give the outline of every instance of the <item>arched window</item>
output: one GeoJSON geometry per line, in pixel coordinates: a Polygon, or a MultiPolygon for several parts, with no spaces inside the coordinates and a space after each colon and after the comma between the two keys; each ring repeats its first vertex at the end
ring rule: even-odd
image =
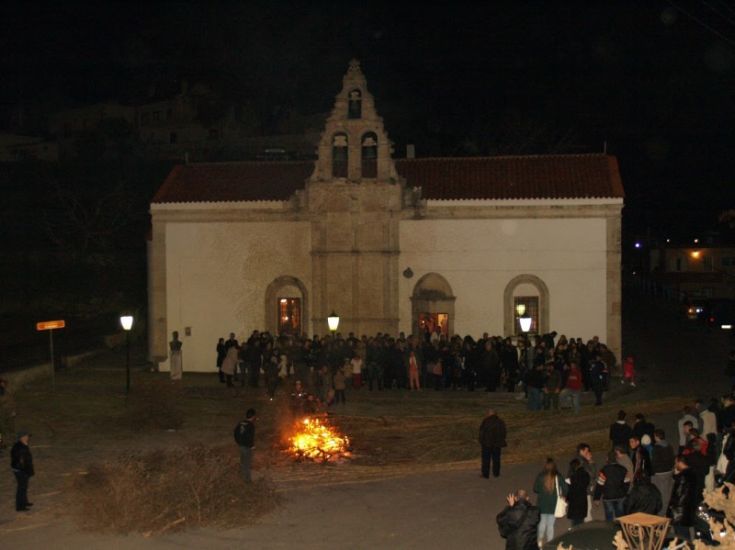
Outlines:
{"type": "Polygon", "coordinates": [[[333,177],[347,177],[348,165],[348,138],[346,134],[342,133],[338,133],[333,136],[332,153],[332,173],[333,177]]]}
{"type": "Polygon", "coordinates": [[[375,178],[377,175],[377,135],[373,132],[368,132],[362,136],[361,145],[362,173],[362,177],[371,178],[375,178]]]}
{"type": "Polygon", "coordinates": [[[547,286],[539,277],[529,274],[515,276],[507,285],[504,294],[504,332],[506,336],[528,332],[534,334],[541,334],[549,331],[549,291],[547,286]],[[531,320],[527,330],[523,330],[522,318],[531,320]]]}
{"type": "Polygon", "coordinates": [[[348,113],[348,119],[361,119],[361,92],[359,89],[355,89],[349,92],[348,113]]]}

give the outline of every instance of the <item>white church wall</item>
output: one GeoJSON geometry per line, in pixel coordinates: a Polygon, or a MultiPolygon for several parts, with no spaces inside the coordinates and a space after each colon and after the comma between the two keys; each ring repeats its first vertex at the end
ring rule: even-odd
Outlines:
{"type": "MultiPolygon", "coordinates": [[[[262,330],[265,325],[265,290],[273,280],[282,276],[291,276],[299,279],[307,288],[311,288],[310,224],[306,222],[260,222],[176,223],[166,223],[167,320],[168,333],[177,330],[183,343],[184,370],[215,372],[215,346],[219,337],[227,338],[232,331],[240,341],[254,330],[262,330]],[[190,335],[186,335],[186,327],[190,327],[190,335]]],[[[162,370],[168,370],[168,362],[159,365],[162,370]]],[[[304,316],[304,321],[308,329],[308,318],[304,316]]]]}
{"type": "Polygon", "coordinates": [[[586,338],[598,335],[603,339],[607,331],[606,308],[606,227],[604,218],[533,218],[529,219],[441,219],[401,220],[400,225],[400,243],[399,272],[409,267],[415,275],[410,279],[399,277],[400,331],[412,332],[411,298],[416,282],[426,273],[435,272],[446,278],[456,298],[454,332],[461,335],[503,334],[504,310],[504,291],[509,281],[518,275],[527,274],[538,276],[548,286],[550,308],[549,329],[570,336],[586,338]]]}

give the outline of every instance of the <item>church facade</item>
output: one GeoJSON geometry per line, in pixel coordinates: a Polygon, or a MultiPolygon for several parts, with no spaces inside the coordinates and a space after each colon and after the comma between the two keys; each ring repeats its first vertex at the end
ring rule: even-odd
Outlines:
{"type": "Polygon", "coordinates": [[[233,332],[241,339],[254,330],[322,335],[328,332],[327,318],[333,311],[340,316],[339,332],[362,334],[437,331],[450,335],[514,335],[521,332],[519,317],[531,317],[531,333],[552,332],[587,339],[597,336],[621,357],[621,214],[624,196],[616,159],[604,154],[467,158],[392,158],[392,146],[358,63],[352,61],[320,139],[317,160],[305,162],[246,162],[190,164],[175,166],[151,202],[152,236],[149,245],[149,348],[151,357],[164,371],[168,366],[168,339],[177,330],[183,342],[185,371],[210,371],[214,368],[216,340],[233,332]]]}

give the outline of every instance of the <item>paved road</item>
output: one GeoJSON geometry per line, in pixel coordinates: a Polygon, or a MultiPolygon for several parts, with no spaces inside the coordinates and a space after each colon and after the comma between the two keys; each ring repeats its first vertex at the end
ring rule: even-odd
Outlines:
{"type": "MultiPolygon", "coordinates": [[[[539,467],[535,465],[515,465],[504,468],[500,478],[487,480],[480,477],[478,469],[417,475],[396,479],[289,490],[283,507],[251,528],[226,531],[200,530],[147,539],[138,536],[118,537],[81,534],[64,519],[42,524],[31,515],[0,531],[1,547],[19,549],[36,549],[46,546],[50,540],[57,541],[53,548],[95,548],[116,549],[153,548],[197,548],[218,549],[239,548],[280,549],[297,547],[306,549],[381,548],[503,548],[504,544],[498,535],[495,517],[504,506],[504,496],[520,487],[530,489],[539,467]]],[[[557,533],[569,526],[567,520],[557,520],[557,533]]]]}

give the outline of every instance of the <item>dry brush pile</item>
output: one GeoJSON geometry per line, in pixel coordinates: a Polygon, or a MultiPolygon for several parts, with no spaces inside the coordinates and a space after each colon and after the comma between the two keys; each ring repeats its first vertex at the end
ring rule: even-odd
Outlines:
{"type": "Polygon", "coordinates": [[[235,527],[247,524],[274,509],[279,502],[272,482],[263,479],[248,484],[240,477],[238,457],[231,448],[215,448],[197,445],[185,448],[124,455],[116,460],[89,467],[87,473],[74,479],[72,486],[73,513],[82,527],[92,531],[119,533],[137,532],[149,536],[185,528],[214,526],[223,527],[235,527]]]}

